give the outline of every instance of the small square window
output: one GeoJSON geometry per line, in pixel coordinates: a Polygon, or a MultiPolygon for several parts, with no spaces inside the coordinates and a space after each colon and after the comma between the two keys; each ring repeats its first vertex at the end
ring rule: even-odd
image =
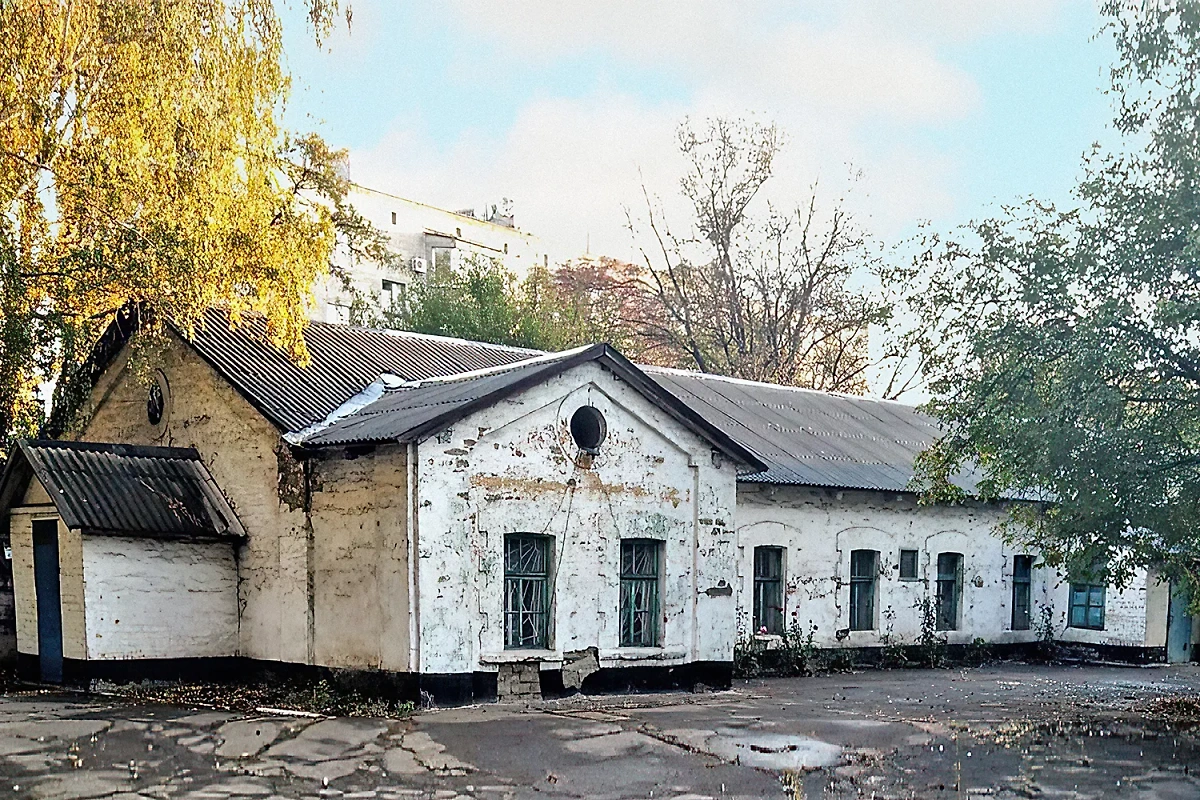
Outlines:
{"type": "Polygon", "coordinates": [[[918,551],[911,549],[900,549],[899,570],[899,578],[902,580],[918,580],[918,551]]]}

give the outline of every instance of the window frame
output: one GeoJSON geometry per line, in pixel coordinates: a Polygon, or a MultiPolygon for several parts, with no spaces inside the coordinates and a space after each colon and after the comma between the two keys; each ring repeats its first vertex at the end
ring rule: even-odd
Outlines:
{"type": "Polygon", "coordinates": [[[1013,556],[1013,565],[1010,626],[1013,631],[1027,631],[1032,629],[1032,580],[1033,556],[1020,554],[1013,556]]]}
{"type": "Polygon", "coordinates": [[[664,544],[661,540],[640,538],[625,538],[620,540],[619,585],[619,646],[633,648],[658,648],[662,631],[659,619],[661,615],[661,586],[664,557],[664,544]],[[644,551],[652,554],[650,569],[639,571],[637,551],[644,551]],[[638,633],[639,616],[641,624],[640,637],[638,633]],[[640,597],[644,602],[637,602],[640,597]]]}
{"type": "Polygon", "coordinates": [[[785,564],[783,547],[772,545],[754,546],[753,553],[753,622],[755,635],[764,632],[769,635],[782,635],[785,631],[785,604],[784,580],[785,564]],[[775,564],[765,564],[768,557],[774,557],[775,564]],[[768,566],[776,567],[772,573],[768,566]],[[776,605],[768,605],[773,600],[776,605]]]}
{"type": "Polygon", "coordinates": [[[849,574],[850,580],[849,629],[853,631],[868,631],[877,629],[877,605],[880,555],[879,551],[867,549],[855,549],[850,552],[849,574]],[[862,559],[864,555],[869,559],[865,571],[862,559]],[[863,597],[864,590],[867,594],[865,601],[865,618],[864,620],[863,597]]]}
{"type": "Polygon", "coordinates": [[[521,533],[511,533],[504,536],[504,584],[503,594],[504,648],[510,650],[549,649],[551,645],[552,601],[550,582],[554,550],[552,546],[553,537],[539,534],[521,533]],[[520,542],[535,544],[541,551],[541,570],[524,570],[514,569],[510,551],[510,546],[520,542]],[[523,603],[514,610],[512,602],[514,596],[525,597],[524,588],[527,584],[533,587],[540,609],[526,609],[523,603]],[[525,617],[540,617],[541,621],[534,619],[534,633],[532,639],[521,636],[525,617]],[[514,616],[517,621],[517,628],[513,627],[514,616]]]}
{"type": "Polygon", "coordinates": [[[952,552],[938,553],[936,565],[935,606],[935,628],[939,631],[958,631],[961,627],[961,620],[963,593],[963,576],[965,559],[962,553],[952,552]],[[951,615],[944,612],[944,589],[948,584],[952,590],[951,615]],[[943,569],[943,560],[946,556],[952,558],[955,565],[953,575],[943,569]]]}
{"type": "Polygon", "coordinates": [[[1068,627],[1083,630],[1094,630],[1101,631],[1105,630],[1106,616],[1107,584],[1087,581],[1072,581],[1069,586],[1068,611],[1068,627]],[[1075,619],[1077,608],[1083,608],[1083,623],[1076,624],[1075,619]],[[1093,610],[1099,610],[1099,620],[1097,624],[1092,624],[1091,619],[1093,610]],[[1084,598],[1082,606],[1076,602],[1078,594],[1082,594],[1084,598]],[[1098,602],[1093,602],[1097,593],[1099,598],[1098,602]]]}
{"type": "Polygon", "coordinates": [[[920,550],[911,548],[901,548],[899,551],[898,568],[898,579],[904,581],[920,581],[920,550]],[[905,554],[912,554],[912,563],[913,571],[911,575],[906,576],[904,570],[905,554]]]}

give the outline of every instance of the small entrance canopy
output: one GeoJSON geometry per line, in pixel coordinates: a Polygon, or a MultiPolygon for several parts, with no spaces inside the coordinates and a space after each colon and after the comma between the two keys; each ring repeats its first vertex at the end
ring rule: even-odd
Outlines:
{"type": "Polygon", "coordinates": [[[20,504],[32,478],[36,477],[52,500],[66,528],[87,534],[172,539],[221,539],[245,537],[245,531],[195,449],[64,441],[20,440],[12,451],[0,485],[0,515],[20,504]]]}

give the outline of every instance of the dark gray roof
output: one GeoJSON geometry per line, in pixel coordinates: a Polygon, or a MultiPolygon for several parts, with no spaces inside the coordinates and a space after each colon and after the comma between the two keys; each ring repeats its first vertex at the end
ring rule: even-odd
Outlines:
{"type": "Polygon", "coordinates": [[[0,508],[7,509],[19,503],[32,477],[36,476],[52,499],[65,525],[86,533],[171,538],[216,538],[245,536],[244,529],[194,449],[55,441],[21,441],[13,450],[0,485],[0,508]]]}
{"type": "Polygon", "coordinates": [[[289,439],[306,447],[332,446],[363,443],[412,441],[441,430],[470,413],[582,363],[594,361],[616,374],[621,380],[697,434],[736,460],[756,470],[766,467],[755,455],[661,386],[608,345],[598,344],[556,354],[541,355],[520,362],[457,377],[436,378],[413,386],[390,389],[373,401],[330,423],[289,439]]]}
{"type": "MultiPolygon", "coordinates": [[[[305,334],[313,362],[302,369],[266,342],[263,319],[248,315],[238,329],[230,331],[226,317],[214,311],[207,326],[197,331],[191,346],[292,440],[313,446],[408,440],[445,427],[454,414],[465,414],[516,386],[526,385],[530,375],[543,375],[533,363],[519,364],[545,355],[536,351],[416,334],[312,322],[305,334]],[[319,427],[336,411],[386,373],[411,383],[513,364],[514,370],[386,392],[370,406],[327,426],[319,427]]],[[[766,468],[741,480],[787,484],[908,491],[915,457],[935,440],[939,432],[936,420],[903,403],[831,394],[675,370],[647,368],[642,372],[705,425],[760,459],[766,468]]],[[[954,481],[972,493],[976,482],[966,474],[954,481]]]]}
{"type": "Polygon", "coordinates": [[[386,372],[411,382],[522,361],[539,353],[528,350],[411,333],[315,322],[306,327],[305,338],[312,362],[303,368],[295,364],[285,353],[267,343],[265,320],[248,314],[234,331],[230,329],[226,315],[215,311],[209,313],[206,325],[197,329],[191,343],[193,348],[270,420],[284,431],[298,431],[327,418],[331,413],[386,372]]]}
{"type": "Polygon", "coordinates": [[[896,491],[908,491],[915,457],[932,443],[940,432],[934,419],[905,404],[732,379],[696,373],[647,367],[646,373],[734,439],[756,452],[769,467],[761,473],[741,476],[741,481],[896,491]]]}

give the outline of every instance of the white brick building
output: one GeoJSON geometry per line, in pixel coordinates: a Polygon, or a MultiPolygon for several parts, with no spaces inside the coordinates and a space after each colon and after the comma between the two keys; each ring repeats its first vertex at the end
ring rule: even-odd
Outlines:
{"type": "Polygon", "coordinates": [[[520,278],[535,266],[548,266],[545,247],[535,236],[516,228],[511,212],[497,208],[450,211],[363,186],[354,186],[348,199],[357,211],[388,238],[389,247],[395,254],[394,263],[386,264],[355,260],[342,247],[335,251],[333,259],[337,271],[348,277],[353,291],[348,291],[339,276],[332,276],[315,287],[316,301],[312,316],[317,321],[343,323],[349,321],[354,294],[381,310],[402,299],[413,281],[424,280],[437,267],[458,268],[464,259],[475,257],[497,259],[520,278]]]}
{"type": "Polygon", "coordinates": [[[0,511],[10,523],[18,650],[27,670],[67,677],[262,668],[366,677],[410,697],[420,689],[453,702],[527,692],[729,682],[739,629],[768,643],[790,625],[809,630],[822,648],[867,648],[918,641],[926,607],[949,644],[1032,645],[1046,608],[1054,639],[1091,646],[1107,658],[1188,658],[1195,625],[1154,576],[1141,575],[1124,591],[1056,574],[997,536],[1003,505],[920,506],[908,488],[913,457],[937,435],[934,423],[908,406],[633,365],[604,344],[553,355],[448,339],[317,323],[307,333],[313,363],[302,370],[264,343],[259,322],[232,333],[215,314],[192,342],[176,336],[150,388],[128,368],[130,321],[118,321],[93,356],[96,382],[87,418],[67,443],[25,443],[13,457],[0,488],[0,511]],[[166,631],[160,609],[170,606],[175,630],[166,631]]]}

